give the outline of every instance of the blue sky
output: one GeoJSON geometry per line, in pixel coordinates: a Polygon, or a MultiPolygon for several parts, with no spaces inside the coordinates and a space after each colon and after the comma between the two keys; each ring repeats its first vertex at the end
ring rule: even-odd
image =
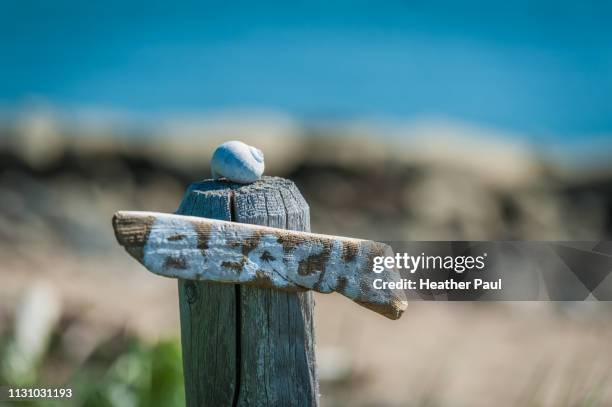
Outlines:
{"type": "Polygon", "coordinates": [[[24,106],[35,99],[60,107],[96,107],[163,116],[174,112],[234,109],[274,109],[305,120],[386,117],[397,119],[439,117],[496,127],[539,137],[552,134],[563,140],[574,140],[612,132],[612,5],[608,2],[526,1],[492,3],[488,1],[312,2],[289,4],[285,2],[232,2],[231,6],[204,3],[175,5],[152,2],[70,2],[62,0],[43,5],[31,1],[3,2],[0,17],[0,105],[11,108],[24,106]]]}

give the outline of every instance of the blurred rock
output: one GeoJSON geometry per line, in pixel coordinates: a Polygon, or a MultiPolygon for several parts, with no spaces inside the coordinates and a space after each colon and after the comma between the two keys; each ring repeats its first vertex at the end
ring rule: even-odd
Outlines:
{"type": "Polygon", "coordinates": [[[41,358],[44,354],[49,343],[51,334],[61,315],[61,300],[54,288],[43,282],[38,281],[32,284],[25,294],[22,303],[18,309],[16,315],[13,341],[9,346],[9,351],[2,365],[4,377],[10,378],[13,383],[31,383],[35,380],[34,373],[41,358]]]}
{"type": "Polygon", "coordinates": [[[316,352],[317,370],[320,380],[328,384],[337,383],[349,380],[354,371],[351,355],[347,350],[337,347],[318,347],[316,352]]]}

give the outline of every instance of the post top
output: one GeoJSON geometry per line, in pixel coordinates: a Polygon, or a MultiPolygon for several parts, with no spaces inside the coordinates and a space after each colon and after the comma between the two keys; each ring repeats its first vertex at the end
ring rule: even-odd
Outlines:
{"type": "Polygon", "coordinates": [[[286,189],[287,190],[298,190],[294,182],[285,178],[274,176],[263,176],[251,183],[246,184],[244,183],[234,182],[228,179],[206,179],[192,182],[187,189],[187,193],[195,191],[199,192],[203,192],[219,190],[230,190],[234,191],[238,190],[242,193],[257,192],[286,189]]]}
{"type": "Polygon", "coordinates": [[[310,230],[309,206],[297,187],[292,181],[280,177],[264,176],[252,184],[243,184],[222,180],[208,179],[194,182],[188,186],[183,198],[176,213],[186,215],[190,215],[248,223],[259,224],[296,230],[310,230]]]}

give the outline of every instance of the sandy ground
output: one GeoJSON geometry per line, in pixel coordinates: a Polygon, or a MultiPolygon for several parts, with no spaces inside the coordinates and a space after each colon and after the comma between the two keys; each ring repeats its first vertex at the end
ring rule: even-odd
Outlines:
{"type": "MultiPolygon", "coordinates": [[[[322,402],[323,406],[346,405],[441,405],[464,406],[519,405],[571,405],[592,395],[604,405],[612,405],[612,352],[608,349],[612,339],[612,308],[600,303],[585,303],[563,306],[540,303],[448,303],[414,302],[399,321],[390,321],[357,305],[338,295],[317,295],[316,320],[320,370],[322,378],[322,402]]],[[[27,288],[37,281],[46,281],[59,293],[65,310],[83,315],[100,334],[122,325],[151,340],[162,337],[174,337],[179,335],[176,282],[151,275],[119,249],[110,256],[78,258],[57,252],[47,253],[31,258],[2,254],[3,261],[0,270],[0,311],[12,312],[27,288]]]]}
{"type": "MultiPolygon", "coordinates": [[[[60,132],[53,121],[24,117],[23,126],[0,129],[7,134],[0,142],[0,314],[0,336],[28,290],[40,281],[48,283],[60,299],[65,314],[78,316],[79,326],[69,347],[82,347],[82,358],[102,339],[124,327],[148,340],[179,336],[176,282],[149,274],[115,244],[109,220],[117,208],[173,212],[188,183],[207,176],[210,153],[219,142],[237,137],[264,150],[266,157],[266,174],[284,176],[295,181],[310,206],[313,231],[385,241],[464,240],[606,240],[612,235],[612,174],[608,165],[564,166],[512,138],[500,137],[489,130],[441,125],[392,128],[349,127],[312,129],[282,120],[249,123],[232,119],[195,126],[178,122],[158,137],[100,132],[98,128],[69,127],[60,132]]],[[[488,406],[495,405],[562,406],[612,404],[612,353],[609,349],[612,333],[612,306],[600,303],[561,304],[529,303],[412,303],[400,321],[390,321],[337,295],[317,295],[316,315],[322,406],[488,406]]]]}

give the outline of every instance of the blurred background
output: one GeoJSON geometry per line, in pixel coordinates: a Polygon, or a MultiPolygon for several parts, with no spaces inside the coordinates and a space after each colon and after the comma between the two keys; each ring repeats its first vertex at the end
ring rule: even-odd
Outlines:
{"type": "MultiPolygon", "coordinates": [[[[0,385],[69,385],[75,389],[74,406],[177,406],[183,404],[176,283],[149,274],[116,245],[109,220],[116,209],[174,212],[188,183],[209,176],[209,159],[217,144],[236,138],[264,150],[267,174],[294,179],[311,207],[312,231],[381,240],[606,240],[612,235],[612,4],[598,1],[431,1],[349,2],[171,3],[134,1],[80,2],[61,0],[52,3],[3,1],[0,20],[0,385]]],[[[413,303],[400,321],[392,322],[354,306],[342,296],[316,296],[318,358],[323,406],[573,406],[612,405],[612,307],[604,303],[413,303]]]]}

